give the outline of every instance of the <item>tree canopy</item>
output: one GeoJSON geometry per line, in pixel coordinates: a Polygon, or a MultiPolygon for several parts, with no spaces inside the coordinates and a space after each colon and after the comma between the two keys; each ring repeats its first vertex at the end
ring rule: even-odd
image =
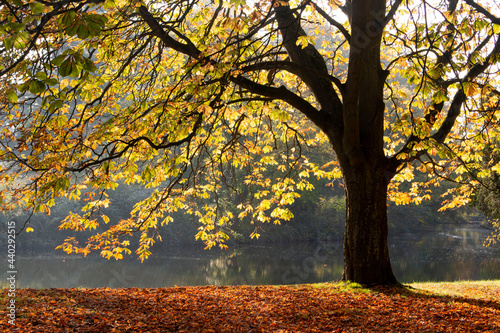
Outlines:
{"type": "Polygon", "coordinates": [[[106,192],[121,184],[140,184],[151,189],[151,195],[131,208],[131,216],[94,235],[83,246],[70,238],[60,247],[69,253],[99,250],[103,256],[119,258],[130,252],[128,236],[140,233],[139,258],[148,258],[150,245],[160,238],[159,228],[172,220],[172,213],[182,210],[199,218],[200,226],[197,237],[210,246],[225,244],[225,227],[231,220],[246,219],[258,228],[259,224],[292,218],[289,205],[299,198],[301,190],[312,190],[311,178],[340,179],[346,190],[345,279],[366,283],[394,283],[386,245],[387,231],[386,197],[400,204],[425,200],[439,179],[452,179],[460,184],[443,208],[450,208],[466,203],[480,179],[500,170],[498,160],[484,169],[481,152],[493,139],[498,140],[499,96],[500,17],[498,1],[479,2],[471,0],[393,1],[377,0],[324,1],[162,0],[154,1],[82,0],[37,1],[7,0],[0,5],[0,72],[2,124],[0,130],[0,181],[5,187],[0,196],[3,211],[22,205],[32,212],[48,212],[58,196],[87,202],[81,212],[69,212],[60,229],[92,230],[110,220],[101,210],[110,204],[106,192]],[[329,142],[337,156],[324,166],[308,159],[307,150],[329,142]],[[415,167],[429,175],[429,180],[400,191],[399,185],[412,180],[415,167]],[[224,209],[223,198],[231,198],[235,209],[224,209]]]}
{"type": "MultiPolygon", "coordinates": [[[[488,239],[488,244],[500,241],[500,172],[493,172],[481,181],[483,186],[473,193],[472,200],[472,204],[486,216],[488,225],[493,226],[495,230],[488,239]]],[[[500,156],[498,150],[498,142],[492,141],[482,152],[482,165],[485,169],[489,169],[493,165],[500,163],[500,156]]]]}

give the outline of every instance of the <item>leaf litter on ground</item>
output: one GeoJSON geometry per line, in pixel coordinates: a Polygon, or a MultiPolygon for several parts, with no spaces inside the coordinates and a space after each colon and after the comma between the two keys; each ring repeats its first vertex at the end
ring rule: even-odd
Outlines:
{"type": "Polygon", "coordinates": [[[355,284],[332,283],[286,286],[209,286],[197,287],[97,289],[18,289],[14,298],[16,309],[15,325],[10,325],[7,306],[12,298],[8,296],[8,288],[1,292],[2,306],[0,313],[0,330],[4,332],[500,332],[500,281],[459,283],[424,283],[403,287],[379,287],[368,289],[355,284]]]}

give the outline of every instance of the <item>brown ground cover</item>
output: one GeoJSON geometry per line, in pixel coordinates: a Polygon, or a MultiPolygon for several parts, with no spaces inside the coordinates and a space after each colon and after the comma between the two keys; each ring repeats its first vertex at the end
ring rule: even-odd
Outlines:
{"type": "Polygon", "coordinates": [[[8,324],[8,305],[11,299],[5,289],[1,292],[0,330],[7,332],[500,332],[500,282],[440,285],[436,284],[417,284],[410,288],[385,288],[365,289],[358,286],[339,283],[312,285],[286,286],[271,286],[183,287],[148,289],[133,288],[129,289],[16,289],[15,303],[16,309],[15,325],[8,324]]]}

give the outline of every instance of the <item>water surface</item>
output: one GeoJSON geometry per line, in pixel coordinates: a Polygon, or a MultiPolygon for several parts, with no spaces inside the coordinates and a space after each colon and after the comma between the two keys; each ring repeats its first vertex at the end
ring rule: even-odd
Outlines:
{"type": "MultiPolygon", "coordinates": [[[[17,288],[106,287],[158,287],[200,285],[287,284],[323,282],[341,279],[343,266],[342,241],[312,244],[297,244],[266,246],[245,246],[223,250],[203,250],[200,243],[200,248],[181,248],[165,253],[156,253],[149,259],[143,263],[133,257],[118,261],[94,257],[83,258],[63,255],[59,252],[55,255],[41,255],[29,257],[17,257],[17,288]]],[[[389,247],[394,273],[400,282],[500,279],[500,246],[483,247],[483,242],[491,231],[478,227],[455,227],[432,232],[409,234],[391,238],[389,247]]]]}

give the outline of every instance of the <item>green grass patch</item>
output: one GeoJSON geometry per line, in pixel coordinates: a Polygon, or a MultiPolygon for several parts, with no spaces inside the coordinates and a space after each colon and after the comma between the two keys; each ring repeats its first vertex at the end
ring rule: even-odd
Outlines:
{"type": "Polygon", "coordinates": [[[464,298],[477,299],[500,302],[500,280],[483,280],[481,281],[467,281],[445,282],[423,282],[411,283],[409,286],[426,294],[444,296],[460,297],[464,298]]]}
{"type": "Polygon", "coordinates": [[[334,293],[343,292],[359,293],[368,294],[375,292],[374,290],[366,287],[358,283],[350,282],[346,282],[340,281],[342,282],[332,282],[318,283],[306,285],[315,289],[320,289],[334,293]]]}

